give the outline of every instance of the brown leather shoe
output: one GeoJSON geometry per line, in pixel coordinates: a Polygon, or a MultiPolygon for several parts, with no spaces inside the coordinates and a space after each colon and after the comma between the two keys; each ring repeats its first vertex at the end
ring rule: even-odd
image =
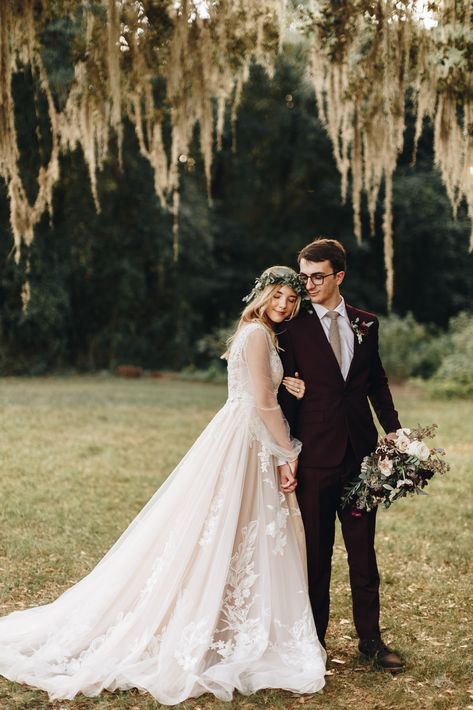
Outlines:
{"type": "Polygon", "coordinates": [[[377,666],[384,670],[394,673],[400,672],[404,669],[405,663],[399,655],[387,647],[379,637],[375,639],[361,639],[358,647],[361,654],[368,659],[373,661],[377,666]]]}

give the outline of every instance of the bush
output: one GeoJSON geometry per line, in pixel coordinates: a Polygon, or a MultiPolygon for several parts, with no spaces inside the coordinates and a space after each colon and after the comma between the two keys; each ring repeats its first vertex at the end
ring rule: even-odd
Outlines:
{"type": "Polygon", "coordinates": [[[219,371],[224,371],[226,368],[226,360],[222,360],[222,356],[226,349],[226,344],[228,339],[233,333],[236,325],[232,323],[231,325],[218,328],[199,339],[196,343],[195,349],[198,357],[198,366],[209,365],[219,371]]]}
{"type": "Polygon", "coordinates": [[[226,370],[224,365],[216,367],[214,364],[205,369],[199,369],[191,365],[181,370],[174,378],[184,381],[201,382],[211,382],[215,384],[224,384],[227,380],[226,370]]]}
{"type": "MultiPolygon", "coordinates": [[[[437,396],[454,397],[466,397],[473,396],[473,314],[464,312],[451,319],[448,332],[443,332],[435,326],[418,323],[410,312],[403,318],[394,314],[380,318],[380,354],[387,374],[391,381],[399,382],[412,378],[420,378],[429,381],[427,385],[429,391],[437,396]]],[[[203,381],[224,382],[226,375],[226,362],[220,358],[225,349],[226,340],[234,332],[235,324],[216,329],[196,342],[197,362],[180,373],[182,378],[203,381]]]]}
{"type": "Polygon", "coordinates": [[[207,382],[222,383],[226,382],[227,376],[227,363],[226,359],[222,359],[222,355],[225,351],[227,341],[234,331],[235,327],[234,323],[226,327],[219,327],[201,338],[195,344],[195,353],[194,362],[180,371],[178,379],[207,382]]]}
{"type": "Polygon", "coordinates": [[[449,326],[449,351],[443,359],[439,368],[429,384],[429,389],[434,395],[448,397],[473,397],[473,314],[464,312],[451,319],[449,326]]]}
{"type": "Polygon", "coordinates": [[[402,318],[394,314],[380,318],[380,352],[383,364],[390,379],[399,382],[414,377],[429,378],[440,366],[442,359],[449,349],[449,340],[446,335],[431,327],[417,322],[411,312],[402,318]]]}

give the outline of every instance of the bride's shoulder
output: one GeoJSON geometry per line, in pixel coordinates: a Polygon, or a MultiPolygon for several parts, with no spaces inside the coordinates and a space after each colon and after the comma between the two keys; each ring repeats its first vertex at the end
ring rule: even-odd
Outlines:
{"type": "Polygon", "coordinates": [[[267,340],[271,341],[271,332],[269,328],[259,321],[255,320],[245,324],[243,327],[245,330],[245,337],[249,337],[251,336],[254,338],[262,339],[263,335],[267,340]]]}
{"type": "Polygon", "coordinates": [[[264,339],[270,343],[270,335],[267,328],[261,323],[257,321],[252,321],[242,325],[238,330],[233,339],[232,349],[239,349],[250,341],[261,341],[264,339]]]}
{"type": "Polygon", "coordinates": [[[268,335],[268,329],[259,321],[255,320],[244,324],[240,329],[245,332],[246,335],[256,331],[260,331],[268,335]]]}

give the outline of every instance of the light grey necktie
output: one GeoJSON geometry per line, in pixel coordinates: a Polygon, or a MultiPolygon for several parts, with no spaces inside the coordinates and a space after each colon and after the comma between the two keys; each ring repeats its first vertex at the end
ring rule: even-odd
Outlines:
{"type": "Polygon", "coordinates": [[[342,360],[341,347],[340,334],[337,320],[341,314],[338,311],[330,310],[325,314],[331,320],[329,332],[329,341],[338,363],[340,368],[342,360]]]}

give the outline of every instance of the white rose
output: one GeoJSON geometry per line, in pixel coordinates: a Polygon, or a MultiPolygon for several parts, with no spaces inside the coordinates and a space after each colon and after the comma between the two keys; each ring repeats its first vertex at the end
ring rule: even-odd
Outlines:
{"type": "Polygon", "coordinates": [[[411,443],[408,437],[408,436],[403,433],[397,435],[397,437],[394,443],[395,443],[396,448],[402,453],[406,452],[408,447],[411,443]]]}
{"type": "Polygon", "coordinates": [[[384,458],[379,460],[378,464],[381,474],[386,477],[390,475],[392,471],[393,467],[393,464],[391,460],[387,458],[384,458]]]}
{"type": "Polygon", "coordinates": [[[409,428],[401,428],[395,431],[397,435],[402,435],[402,434],[406,435],[410,435],[411,431],[409,428]]]}
{"type": "Polygon", "coordinates": [[[420,441],[416,440],[409,443],[406,449],[406,453],[413,456],[417,458],[421,461],[427,460],[430,454],[430,451],[426,444],[420,441]]]}

